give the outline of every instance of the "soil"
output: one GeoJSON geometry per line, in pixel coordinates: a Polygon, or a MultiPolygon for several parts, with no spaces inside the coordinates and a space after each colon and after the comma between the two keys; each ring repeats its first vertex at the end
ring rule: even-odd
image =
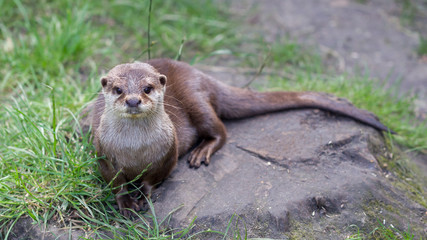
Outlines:
{"type": "Polygon", "coordinates": [[[247,24],[252,32],[256,31],[268,41],[272,42],[282,38],[296,39],[300,43],[310,46],[314,46],[337,71],[367,75],[375,80],[383,82],[385,87],[398,86],[401,94],[417,95],[416,110],[421,119],[426,119],[427,109],[427,63],[426,56],[417,55],[417,49],[420,44],[420,36],[427,37],[427,2],[423,0],[410,1],[415,10],[411,13],[411,22],[405,21],[403,5],[404,1],[374,0],[357,1],[353,0],[319,0],[291,1],[273,0],[269,1],[237,0],[232,2],[233,10],[238,14],[253,13],[247,17],[247,24]],[[247,11],[250,9],[256,9],[256,11],[247,11]]]}

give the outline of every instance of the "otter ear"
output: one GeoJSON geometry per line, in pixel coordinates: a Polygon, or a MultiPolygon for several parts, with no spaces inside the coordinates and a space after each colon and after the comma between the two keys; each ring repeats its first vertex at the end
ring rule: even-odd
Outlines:
{"type": "Polygon", "coordinates": [[[165,86],[167,79],[165,75],[160,74],[159,79],[159,80],[161,84],[161,85],[165,86]]]}
{"type": "Polygon", "coordinates": [[[106,86],[108,82],[108,81],[107,77],[102,77],[101,80],[102,87],[106,87],[106,86]]]}

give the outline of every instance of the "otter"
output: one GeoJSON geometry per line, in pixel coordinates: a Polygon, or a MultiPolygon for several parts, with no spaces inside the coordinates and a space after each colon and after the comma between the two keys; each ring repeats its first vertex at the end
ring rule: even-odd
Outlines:
{"type": "Polygon", "coordinates": [[[99,160],[99,169],[105,181],[111,184],[121,214],[128,216],[134,211],[138,211],[144,206],[145,198],[139,195],[135,196],[129,193],[128,183],[133,182],[139,191],[149,197],[153,187],[160,183],[169,176],[177,163],[178,157],[184,155],[194,146],[188,158],[189,167],[199,168],[202,163],[209,165],[211,156],[225,144],[227,135],[226,129],[221,119],[239,119],[267,113],[291,109],[315,108],[346,116],[373,127],[381,131],[394,132],[380,122],[375,115],[365,110],[358,109],[346,100],[328,94],[316,92],[288,92],[284,91],[268,92],[260,92],[228,86],[186,63],[167,59],[153,59],[146,62],[137,62],[118,65],[111,69],[101,80],[102,89],[95,102],[86,109],[89,123],[92,128],[93,141],[99,160]]]}

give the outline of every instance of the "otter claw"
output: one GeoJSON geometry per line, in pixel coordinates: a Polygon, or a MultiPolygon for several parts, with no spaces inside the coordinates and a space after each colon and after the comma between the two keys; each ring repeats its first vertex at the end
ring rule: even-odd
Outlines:
{"type": "Polygon", "coordinates": [[[200,146],[193,150],[190,154],[188,161],[190,165],[190,167],[199,168],[203,162],[207,167],[209,165],[212,152],[210,145],[203,145],[205,146],[200,146]]]}
{"type": "Polygon", "coordinates": [[[129,194],[125,194],[125,195],[116,196],[116,200],[118,204],[120,213],[125,217],[128,218],[132,215],[132,210],[136,212],[139,211],[140,211],[140,207],[136,199],[131,198],[129,194]]]}

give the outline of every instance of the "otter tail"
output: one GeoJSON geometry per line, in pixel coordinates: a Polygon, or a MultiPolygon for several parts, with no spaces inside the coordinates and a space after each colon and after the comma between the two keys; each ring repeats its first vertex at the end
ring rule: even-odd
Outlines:
{"type": "Polygon", "coordinates": [[[380,130],[395,134],[396,133],[381,123],[376,115],[368,111],[357,108],[348,101],[328,94],[316,92],[286,92],[282,91],[274,92],[259,92],[227,86],[226,88],[221,87],[218,95],[216,101],[217,112],[220,117],[224,119],[236,119],[249,117],[266,113],[275,112],[290,109],[315,108],[328,111],[349,117],[380,130]]]}

